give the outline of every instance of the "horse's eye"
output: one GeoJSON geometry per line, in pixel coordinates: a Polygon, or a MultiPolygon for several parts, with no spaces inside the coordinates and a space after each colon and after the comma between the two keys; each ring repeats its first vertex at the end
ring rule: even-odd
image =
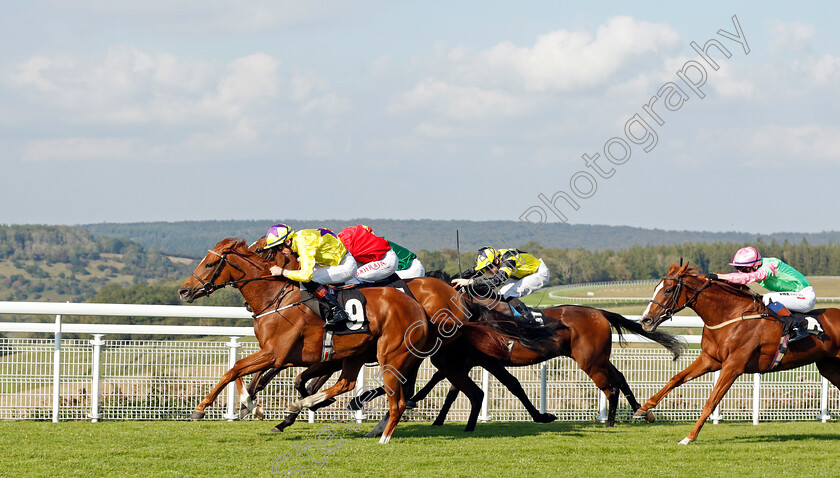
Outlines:
{"type": "Polygon", "coordinates": [[[667,293],[671,293],[672,291],[672,289],[670,288],[666,288],[665,291],[667,293]]]}
{"type": "Polygon", "coordinates": [[[215,263],[207,263],[205,266],[206,269],[210,269],[214,267],[215,265],[215,263]]]}

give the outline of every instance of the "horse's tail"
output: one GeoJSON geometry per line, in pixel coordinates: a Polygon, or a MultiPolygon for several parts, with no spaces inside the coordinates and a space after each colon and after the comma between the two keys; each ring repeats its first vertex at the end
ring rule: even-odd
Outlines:
{"type": "Polygon", "coordinates": [[[619,314],[607,311],[601,310],[601,312],[604,316],[616,330],[619,336],[619,341],[622,345],[626,344],[623,335],[624,330],[637,334],[661,344],[673,354],[673,360],[677,360],[687,345],[678,337],[669,333],[660,331],[646,332],[640,324],[625,317],[619,314]]]}

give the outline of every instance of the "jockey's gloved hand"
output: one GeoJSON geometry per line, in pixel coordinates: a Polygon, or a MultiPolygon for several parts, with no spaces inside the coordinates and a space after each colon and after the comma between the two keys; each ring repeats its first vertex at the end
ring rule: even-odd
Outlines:
{"type": "Polygon", "coordinates": [[[707,273],[706,276],[707,278],[713,280],[717,280],[719,279],[717,274],[713,273],[709,272],[711,273],[707,273]]]}

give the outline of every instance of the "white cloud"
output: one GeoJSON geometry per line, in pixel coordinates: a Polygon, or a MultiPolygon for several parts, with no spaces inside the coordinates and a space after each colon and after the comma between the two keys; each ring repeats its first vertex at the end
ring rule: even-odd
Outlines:
{"type": "MultiPolygon", "coordinates": [[[[476,53],[465,47],[447,48],[439,43],[435,48],[441,62],[439,75],[426,78],[409,91],[397,96],[391,102],[388,112],[400,114],[422,111],[430,111],[443,118],[462,121],[517,117],[529,114],[556,101],[559,93],[589,90],[615,82],[616,73],[632,64],[640,58],[655,58],[677,46],[679,36],[670,26],[639,21],[629,17],[616,17],[609,20],[595,32],[559,30],[538,36],[532,46],[519,46],[509,41],[504,41],[484,51],[476,53]]],[[[651,78],[641,78],[646,84],[651,78]]]]}
{"type": "Polygon", "coordinates": [[[426,79],[410,91],[400,96],[398,100],[392,102],[389,111],[393,113],[400,113],[421,110],[430,110],[443,117],[458,120],[471,120],[484,119],[490,117],[506,117],[523,115],[533,108],[532,101],[526,99],[518,98],[514,95],[501,89],[484,89],[474,86],[459,86],[450,84],[434,79],[426,79]]]}
{"type": "Polygon", "coordinates": [[[773,46],[777,48],[785,48],[795,50],[801,50],[810,47],[812,41],[816,32],[816,28],[812,25],[805,24],[800,22],[793,22],[787,23],[776,20],[771,22],[770,27],[771,31],[775,37],[773,41],[773,46]]]}
{"type": "MultiPolygon", "coordinates": [[[[131,46],[115,46],[98,56],[55,57],[35,56],[21,62],[6,73],[5,94],[18,98],[14,107],[37,131],[44,120],[73,129],[75,138],[40,138],[29,140],[24,147],[24,159],[32,161],[87,159],[163,160],[167,158],[190,159],[222,154],[237,149],[257,148],[261,139],[269,143],[288,134],[278,124],[297,124],[310,129],[322,128],[350,109],[350,102],[335,92],[328,81],[313,72],[302,74],[284,68],[279,59],[264,53],[254,53],[225,63],[199,58],[147,53],[131,46]],[[120,128],[121,138],[102,138],[102,131],[120,128]],[[127,129],[135,131],[136,140],[125,139],[127,129]],[[307,125],[306,118],[316,122],[315,126],[307,125]]],[[[3,115],[14,117],[14,111],[3,115]]],[[[299,146],[305,148],[301,138],[299,146]]]]}
{"type": "Polygon", "coordinates": [[[475,81],[480,77],[491,84],[504,85],[512,89],[533,92],[569,91],[591,88],[606,83],[618,71],[641,56],[651,53],[659,53],[675,48],[680,36],[668,25],[638,21],[630,17],[614,17],[600,27],[594,35],[586,31],[559,30],[539,36],[532,47],[519,47],[510,42],[503,42],[474,56],[464,49],[451,50],[448,58],[454,64],[461,67],[460,72],[463,79],[475,81]]]}

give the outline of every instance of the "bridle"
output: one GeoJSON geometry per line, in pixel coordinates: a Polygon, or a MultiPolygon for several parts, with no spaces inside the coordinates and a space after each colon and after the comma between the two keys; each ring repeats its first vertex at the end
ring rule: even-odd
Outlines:
{"type": "MultiPolygon", "coordinates": [[[[244,279],[247,274],[243,269],[227,259],[230,252],[219,253],[214,250],[208,250],[208,253],[218,256],[220,259],[209,280],[206,281],[197,275],[194,270],[191,275],[202,284],[202,288],[208,295],[216,290],[229,286],[237,288],[242,284],[260,280],[275,280],[277,277],[270,275],[244,279]],[[215,282],[220,275],[225,265],[228,265],[241,273],[241,278],[217,284],[215,282]]],[[[285,267],[289,261],[287,256],[282,267],[285,267]]],[[[236,255],[247,261],[247,258],[237,253],[236,255]]]]}
{"type": "MultiPolygon", "coordinates": [[[[277,276],[269,275],[244,279],[247,274],[244,270],[226,258],[232,251],[221,253],[209,249],[208,252],[219,257],[220,259],[208,282],[204,280],[193,271],[192,276],[202,284],[202,288],[205,292],[208,295],[216,290],[229,286],[238,288],[243,284],[255,281],[264,280],[278,280],[277,276]],[[241,273],[241,278],[217,284],[215,282],[220,275],[225,265],[228,265],[241,273]]],[[[286,281],[283,286],[274,297],[262,310],[253,313],[255,319],[296,306],[303,303],[305,301],[299,301],[281,308],[279,305],[287,294],[293,290],[289,288],[291,282],[286,281]],[[279,304],[272,311],[266,312],[275,304],[279,304]]],[[[289,257],[284,255],[284,264],[280,267],[284,268],[290,262],[289,257]]],[[[241,254],[235,252],[233,253],[248,262],[252,262],[248,258],[241,254]]]]}
{"type": "Polygon", "coordinates": [[[696,288],[685,283],[682,276],[675,278],[664,277],[663,281],[669,280],[677,282],[673,292],[666,305],[652,299],[648,302],[655,304],[664,309],[664,313],[660,315],[662,321],[671,319],[673,315],[688,307],[690,307],[692,303],[696,302],[698,296],[708,287],[712,284],[712,280],[706,278],[703,285],[696,288]],[[695,292],[683,305],[677,306],[683,287],[695,292]]]}

